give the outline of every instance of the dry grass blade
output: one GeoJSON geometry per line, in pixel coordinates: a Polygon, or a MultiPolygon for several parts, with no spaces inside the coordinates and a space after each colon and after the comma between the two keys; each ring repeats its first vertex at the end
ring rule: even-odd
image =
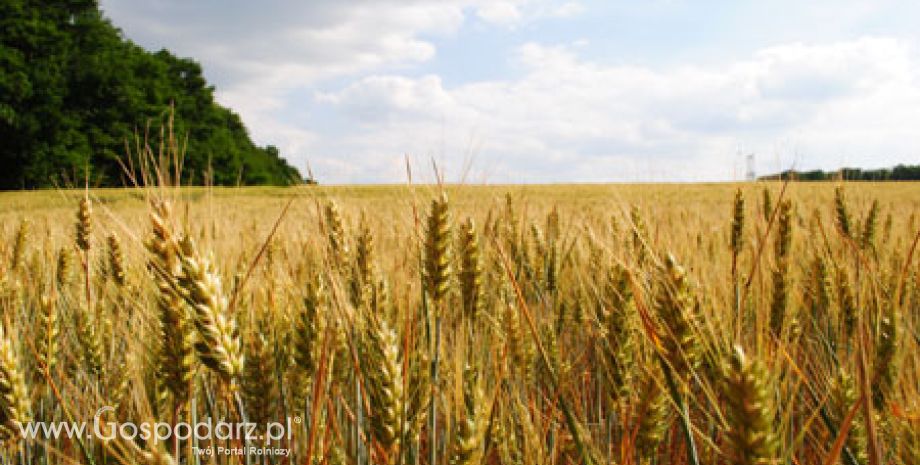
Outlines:
{"type": "Polygon", "coordinates": [[[856,402],[850,408],[840,425],[837,437],[834,442],[829,453],[824,461],[824,465],[833,465],[837,463],[846,443],[852,425],[857,413],[862,406],[860,402],[856,402]]]}

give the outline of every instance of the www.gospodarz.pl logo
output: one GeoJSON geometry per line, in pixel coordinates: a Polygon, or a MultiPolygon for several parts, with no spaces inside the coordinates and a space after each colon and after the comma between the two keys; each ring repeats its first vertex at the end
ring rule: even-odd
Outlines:
{"type": "MultiPolygon", "coordinates": [[[[162,422],[126,422],[108,421],[104,417],[107,412],[114,412],[114,407],[106,406],[96,411],[91,424],[84,422],[38,422],[16,423],[22,438],[29,440],[47,440],[85,438],[96,438],[104,440],[140,440],[156,444],[160,442],[192,440],[196,442],[229,441],[239,441],[251,444],[269,445],[284,440],[290,441],[293,425],[301,423],[301,417],[289,417],[283,422],[269,422],[262,425],[252,422],[241,422],[213,421],[210,417],[196,423],[180,422],[173,424],[162,422]]],[[[249,453],[287,455],[286,451],[251,447],[251,451],[245,448],[227,449],[225,453],[235,455],[249,453]]],[[[202,448],[200,453],[215,453],[213,449],[202,448]]]]}

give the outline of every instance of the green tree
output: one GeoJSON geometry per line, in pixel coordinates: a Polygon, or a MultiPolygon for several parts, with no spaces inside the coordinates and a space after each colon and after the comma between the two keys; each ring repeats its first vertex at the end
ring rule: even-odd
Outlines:
{"type": "Polygon", "coordinates": [[[301,180],[299,173],[280,156],[276,147],[256,147],[238,115],[214,102],[214,88],[206,83],[200,64],[190,59],[179,58],[164,50],[151,54],[127,39],[102,14],[95,0],[58,1],[0,0],[0,94],[0,180],[0,189],[47,187],[67,179],[80,180],[87,171],[95,185],[120,185],[125,181],[120,162],[126,141],[149,126],[163,124],[173,107],[176,133],[187,140],[184,181],[201,182],[207,169],[214,184],[287,184],[301,180]]]}

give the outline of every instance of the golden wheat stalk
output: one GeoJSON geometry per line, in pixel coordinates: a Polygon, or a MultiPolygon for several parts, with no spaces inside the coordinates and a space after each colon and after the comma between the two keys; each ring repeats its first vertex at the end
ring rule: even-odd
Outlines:
{"type": "Polygon", "coordinates": [[[658,447],[665,437],[670,425],[670,415],[671,409],[667,397],[658,382],[652,376],[647,375],[639,392],[640,398],[636,406],[637,424],[637,431],[634,449],[641,464],[655,463],[658,447]]]}
{"type": "Polygon", "coordinates": [[[464,313],[471,321],[475,322],[484,306],[483,298],[482,279],[483,272],[480,256],[479,243],[473,220],[468,218],[460,227],[460,252],[461,260],[459,274],[461,289],[461,297],[464,313]]]}
{"type": "MultiPolygon", "coordinates": [[[[832,381],[829,391],[830,395],[829,401],[831,409],[838,421],[843,421],[849,409],[859,401],[859,393],[853,376],[849,375],[845,368],[841,367],[836,377],[832,381]]],[[[868,463],[867,436],[862,420],[854,419],[849,430],[846,441],[846,446],[858,464],[863,465],[868,463]]]]}
{"type": "Polygon", "coordinates": [[[618,399],[626,396],[633,376],[633,370],[635,355],[638,346],[634,343],[633,330],[637,313],[636,305],[630,284],[628,270],[621,265],[616,264],[607,272],[604,301],[608,303],[601,310],[599,316],[605,343],[602,347],[606,356],[601,359],[602,366],[605,370],[611,389],[612,398],[618,399]]]}
{"type": "Polygon", "coordinates": [[[72,262],[69,251],[65,248],[61,247],[58,252],[57,256],[55,272],[56,283],[62,288],[70,284],[72,270],[71,272],[72,262]]]}
{"type": "Polygon", "coordinates": [[[406,428],[403,383],[403,366],[399,348],[399,340],[396,332],[389,327],[383,319],[376,322],[368,321],[365,327],[364,341],[361,352],[363,374],[371,408],[369,419],[372,436],[381,447],[383,452],[382,463],[386,464],[395,463],[402,441],[402,436],[406,428]]]}
{"type": "Polygon", "coordinates": [[[14,240],[10,263],[10,270],[17,270],[23,263],[27,248],[30,230],[30,224],[28,220],[22,220],[18,228],[14,240]]]}
{"type": "Polygon", "coordinates": [[[762,465],[774,463],[778,458],[778,442],[773,423],[775,414],[770,379],[764,366],[759,361],[746,357],[744,352],[740,347],[736,347],[729,360],[724,367],[724,377],[722,383],[722,393],[726,401],[726,416],[729,426],[726,436],[729,448],[726,452],[732,465],[762,465]]]}
{"type": "Polygon", "coordinates": [[[744,248],[744,243],[745,207],[743,194],[740,188],[736,189],[733,207],[730,240],[730,247],[732,254],[732,274],[733,280],[736,280],[738,259],[744,248]]]}
{"type": "Polygon", "coordinates": [[[843,186],[837,186],[834,193],[835,211],[836,216],[835,217],[837,229],[844,237],[851,238],[852,236],[851,223],[850,215],[846,201],[843,186]]]}
{"type": "Polygon", "coordinates": [[[39,314],[39,335],[36,346],[37,357],[41,365],[44,367],[45,373],[51,373],[57,363],[58,349],[58,338],[60,331],[60,327],[56,302],[51,296],[42,296],[41,301],[41,311],[39,314]]]}
{"type": "Polygon", "coordinates": [[[698,335],[699,303],[696,293],[696,284],[692,281],[683,267],[670,254],[665,257],[664,266],[658,271],[657,290],[654,300],[655,309],[663,326],[665,336],[662,341],[663,355],[675,372],[688,374],[700,364],[702,347],[698,335]]]}
{"type": "Polygon", "coordinates": [[[28,423],[31,419],[29,392],[23,374],[23,366],[14,345],[5,328],[0,325],[0,434],[8,438],[18,435],[17,423],[28,423]]]}
{"type": "Polygon", "coordinates": [[[244,374],[241,381],[243,397],[246,402],[248,420],[260,424],[264,424],[275,419],[274,417],[279,397],[279,391],[275,376],[276,363],[273,344],[268,336],[268,328],[263,324],[255,324],[256,331],[247,338],[246,347],[246,364],[244,374]]]}
{"type": "Polygon", "coordinates": [[[105,377],[104,368],[104,361],[103,338],[100,332],[100,320],[95,307],[80,306],[77,310],[76,320],[78,340],[81,346],[84,365],[88,373],[101,379],[105,377]]]}
{"type": "Polygon", "coordinates": [[[429,296],[436,304],[442,302],[450,289],[449,283],[451,271],[450,254],[450,222],[448,208],[448,200],[446,194],[442,192],[440,196],[432,200],[427,225],[425,248],[425,270],[426,290],[429,296]]]}
{"type": "Polygon", "coordinates": [[[239,329],[229,310],[227,297],[223,294],[221,281],[210,260],[200,254],[194,242],[185,236],[179,243],[179,254],[181,265],[181,273],[177,282],[182,289],[184,297],[191,307],[197,335],[195,346],[200,361],[218,375],[224,384],[235,390],[238,378],[243,369],[244,358],[242,353],[239,329]]]}
{"type": "Polygon", "coordinates": [[[158,394],[161,407],[166,408],[167,395],[171,393],[175,405],[183,405],[189,397],[191,383],[195,372],[194,331],[187,307],[179,293],[178,280],[181,270],[178,255],[178,244],[168,223],[171,213],[169,204],[164,202],[153,202],[150,209],[152,232],[145,245],[150,255],[149,264],[154,276],[154,281],[158,292],[156,298],[158,311],[160,344],[157,364],[158,384],[158,394]]]}
{"type": "Polygon", "coordinates": [[[479,465],[483,459],[484,436],[488,425],[488,406],[485,401],[481,378],[476,369],[468,365],[464,368],[463,377],[463,404],[461,408],[462,414],[459,420],[451,451],[450,465],[479,465]]]}
{"type": "Polygon", "coordinates": [[[789,257],[792,245],[792,217],[793,213],[791,200],[786,199],[779,204],[778,227],[774,250],[775,267],[772,276],[773,290],[770,311],[770,327],[774,335],[781,335],[785,324],[788,324],[787,315],[790,287],[789,267],[790,257],[789,257]]]}
{"type": "Polygon", "coordinates": [[[91,223],[92,209],[89,198],[85,196],[80,202],[78,211],[76,216],[77,220],[75,224],[75,234],[77,247],[86,253],[91,249],[91,243],[92,221],[91,223]]]}
{"type": "Polygon", "coordinates": [[[375,268],[374,239],[366,215],[362,213],[359,225],[359,234],[355,242],[355,261],[357,269],[357,274],[362,284],[372,283],[374,280],[375,268]]]}
{"type": "Polygon", "coordinates": [[[117,235],[111,234],[107,237],[108,255],[108,273],[115,284],[119,287],[124,287],[126,281],[124,263],[124,255],[123,255],[121,243],[117,235]]]}
{"type": "Polygon", "coordinates": [[[329,248],[329,252],[333,264],[338,270],[348,262],[349,252],[349,247],[346,238],[342,219],[337,204],[331,200],[324,206],[324,215],[326,232],[329,248]]]}

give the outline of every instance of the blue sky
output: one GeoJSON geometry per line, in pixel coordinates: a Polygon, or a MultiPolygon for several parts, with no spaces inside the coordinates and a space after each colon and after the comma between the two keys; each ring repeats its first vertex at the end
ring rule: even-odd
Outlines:
{"type": "Polygon", "coordinates": [[[404,182],[406,155],[423,174],[434,158],[452,181],[487,182],[711,181],[740,179],[744,172],[744,153],[754,153],[760,174],[787,168],[877,167],[920,162],[920,68],[915,20],[920,7],[911,1],[739,1],[423,0],[296,1],[170,0],[143,2],[101,0],[103,10],[128,37],[151,50],[165,47],[201,62],[220,102],[239,112],[257,143],[277,145],[288,159],[302,170],[308,162],[323,183],[404,182]]]}

